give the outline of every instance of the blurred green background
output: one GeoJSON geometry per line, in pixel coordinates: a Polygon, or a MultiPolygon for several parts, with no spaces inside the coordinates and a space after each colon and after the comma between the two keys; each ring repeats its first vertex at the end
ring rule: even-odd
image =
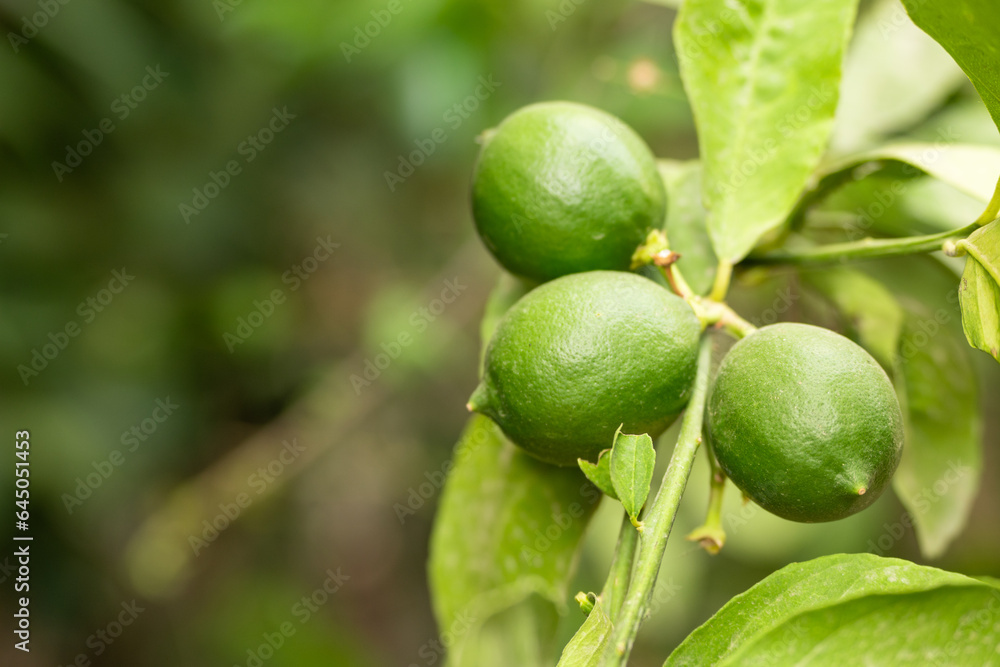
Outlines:
{"type": "MultiPolygon", "coordinates": [[[[466,417],[464,403],[476,380],[479,317],[498,270],[473,233],[467,194],[478,134],[521,105],[544,99],[572,99],[604,108],[632,124],[661,156],[688,160],[698,151],[669,36],[674,10],[652,3],[551,0],[238,1],[0,0],[0,209],[0,432],[8,443],[21,428],[31,432],[31,654],[0,644],[0,663],[19,665],[429,665],[443,663],[425,579],[427,542],[445,466],[466,417]]],[[[887,533],[885,553],[922,561],[911,530],[894,530],[904,511],[891,493],[858,517],[829,526],[801,526],[775,519],[729,495],[727,548],[714,559],[678,537],[699,524],[707,495],[707,469],[696,469],[634,665],[658,665],[672,647],[730,597],[787,562],[838,551],[864,551],[887,533]]],[[[997,486],[987,471],[969,526],[938,566],[1000,577],[997,486]]],[[[609,561],[619,517],[607,506],[597,514],[580,559],[579,589],[597,589],[609,561]]],[[[997,142],[969,86],[954,84],[929,103],[927,112],[953,115],[968,139],[997,142]]],[[[8,628],[14,607],[11,523],[0,528],[0,612],[8,628]]],[[[745,315],[766,314],[780,292],[781,277],[736,290],[737,306],[745,315]]],[[[984,471],[997,469],[998,413],[988,412],[984,471]]],[[[985,406],[1000,388],[996,364],[978,354],[985,406]]],[[[13,499],[13,474],[0,474],[0,498],[13,499]]]]}

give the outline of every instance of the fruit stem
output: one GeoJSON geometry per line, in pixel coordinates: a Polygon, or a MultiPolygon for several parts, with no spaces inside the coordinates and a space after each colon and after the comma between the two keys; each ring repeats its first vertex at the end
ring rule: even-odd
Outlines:
{"type": "Polygon", "coordinates": [[[604,657],[604,664],[619,667],[625,664],[648,606],[656,582],[666,545],[694,459],[700,444],[711,357],[711,338],[705,335],[701,343],[696,377],[691,401],[686,409],[677,443],[657,495],[643,517],[646,529],[639,539],[638,551],[631,582],[621,610],[620,618],[615,621],[612,640],[604,657]]]}
{"type": "Polygon", "coordinates": [[[713,555],[717,555],[725,543],[726,535],[722,527],[721,516],[725,488],[726,476],[719,466],[709,447],[705,448],[711,466],[710,481],[710,495],[708,512],[704,524],[691,532],[685,539],[697,542],[709,553],[713,555]]]}
{"type": "Polygon", "coordinates": [[[709,298],[715,301],[724,302],[728,291],[732,275],[733,267],[732,263],[726,260],[720,260],[717,269],[712,289],[710,293],[709,298]]]}
{"type": "Polygon", "coordinates": [[[703,327],[713,326],[724,330],[739,340],[756,331],[755,326],[740,316],[726,304],[712,300],[695,296],[687,299],[703,327]]]}
{"type": "Polygon", "coordinates": [[[600,595],[601,599],[606,602],[608,617],[614,622],[620,612],[628,586],[638,539],[638,532],[633,528],[628,515],[624,514],[619,536],[609,574],[600,595]]]}
{"type": "Polygon", "coordinates": [[[857,241],[819,246],[797,250],[779,250],[757,255],[751,255],[747,260],[752,263],[785,263],[794,264],[840,262],[852,259],[864,259],[906,255],[938,251],[942,249],[946,242],[964,238],[980,227],[981,223],[977,221],[960,229],[929,235],[895,239],[878,239],[868,238],[857,241]]]}

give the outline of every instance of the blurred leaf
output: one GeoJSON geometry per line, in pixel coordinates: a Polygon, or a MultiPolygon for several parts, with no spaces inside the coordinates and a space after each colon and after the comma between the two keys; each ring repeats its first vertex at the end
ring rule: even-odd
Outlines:
{"type": "Polygon", "coordinates": [[[983,203],[991,203],[997,186],[997,178],[1000,173],[1000,149],[987,146],[939,143],[910,143],[890,144],[845,157],[823,168],[817,175],[817,183],[810,191],[808,199],[813,200],[855,177],[857,168],[872,162],[877,169],[881,163],[893,162],[903,164],[902,176],[916,176],[922,172],[945,183],[983,203]]]}
{"type": "MultiPolygon", "coordinates": [[[[487,643],[492,651],[498,645],[487,641],[488,620],[536,596],[540,601],[529,608],[533,619],[562,612],[566,606],[568,583],[574,572],[576,549],[590,517],[602,495],[574,469],[556,467],[536,461],[509,443],[490,419],[478,415],[471,418],[454,455],[454,467],[446,483],[431,538],[429,573],[435,613],[441,633],[449,632],[455,640],[451,647],[451,665],[483,665],[487,643]]],[[[527,641],[547,649],[555,632],[555,624],[531,622],[520,625],[534,630],[535,637],[508,638],[506,651],[516,651],[527,641]]],[[[491,655],[490,664],[525,664],[513,655],[491,655]]]]}
{"type": "Polygon", "coordinates": [[[855,15],[857,0],[833,0],[819,4],[784,0],[747,0],[739,4],[719,0],[689,0],[684,3],[675,26],[675,39],[684,82],[694,113],[705,171],[704,197],[709,214],[708,227],[717,255],[734,263],[744,257],[765,234],[778,228],[790,213],[826,147],[837,103],[843,55],[855,15]]]}
{"type": "Polygon", "coordinates": [[[959,290],[963,327],[970,345],[988,353],[1000,361],[1000,221],[995,221],[976,231],[967,239],[957,244],[966,250],[968,257],[959,290]]]}
{"type": "Polygon", "coordinates": [[[959,335],[943,327],[933,316],[921,317],[910,313],[905,326],[900,367],[895,376],[906,425],[906,440],[900,464],[893,479],[893,487],[915,523],[921,552],[929,558],[939,557],[964,526],[977,491],[981,468],[981,449],[982,427],[978,401],[978,383],[959,335]]]}
{"type": "Polygon", "coordinates": [[[601,599],[597,598],[593,608],[577,632],[563,650],[557,667],[599,667],[605,648],[610,640],[613,626],[604,609],[601,599]]]}
{"type": "Polygon", "coordinates": [[[916,24],[942,45],[963,69],[978,91],[995,122],[1000,129],[1000,47],[997,43],[997,36],[1000,32],[1000,6],[993,0],[951,0],[947,2],[930,0],[902,0],[908,13],[916,24]]]}
{"type": "Polygon", "coordinates": [[[616,494],[623,505],[634,525],[639,526],[638,516],[649,494],[655,463],[655,451],[651,437],[647,434],[635,435],[620,434],[620,428],[610,455],[610,475],[616,494]]]}
{"type": "Polygon", "coordinates": [[[718,261],[712,247],[706,224],[706,213],[702,201],[702,169],[699,161],[658,160],[658,166],[666,188],[668,207],[666,223],[666,231],[671,249],[682,256],[678,265],[690,287],[698,294],[705,295],[711,290],[718,261]]]}
{"type": "Polygon", "coordinates": [[[843,665],[847,656],[867,656],[879,665],[950,664],[987,664],[995,657],[1000,631],[992,612],[998,596],[996,589],[975,579],[903,561],[864,554],[839,554],[786,566],[735,598],[685,640],[666,661],[665,667],[688,665],[843,665]],[[953,660],[960,650],[962,660],[953,660]],[[977,612],[986,612],[985,620],[977,612]]]}
{"type": "Polygon", "coordinates": [[[857,331],[861,344],[868,349],[884,368],[891,371],[894,367],[905,314],[891,292],[880,283],[861,272],[845,268],[832,267],[826,270],[802,272],[803,280],[826,296],[844,316],[850,320],[857,331]]]}
{"type": "Polygon", "coordinates": [[[898,0],[880,0],[864,13],[859,21],[845,61],[840,105],[838,109],[832,142],[835,149],[841,153],[857,150],[887,135],[913,126],[941,105],[965,80],[963,72],[940,46],[911,22],[898,0]]]}
{"type": "Polygon", "coordinates": [[[578,465],[587,478],[601,491],[606,495],[618,501],[618,498],[611,477],[610,467],[611,455],[610,457],[611,449],[601,451],[596,464],[588,462],[583,459],[578,459],[578,465]]]}
{"type": "Polygon", "coordinates": [[[928,257],[911,257],[866,264],[865,271],[879,280],[895,295],[907,313],[900,345],[900,356],[894,378],[906,425],[906,439],[900,464],[893,479],[893,486],[915,526],[921,552],[928,558],[939,557],[963,528],[977,492],[981,470],[982,419],[979,407],[978,383],[959,324],[957,276],[935,259],[928,257]]]}

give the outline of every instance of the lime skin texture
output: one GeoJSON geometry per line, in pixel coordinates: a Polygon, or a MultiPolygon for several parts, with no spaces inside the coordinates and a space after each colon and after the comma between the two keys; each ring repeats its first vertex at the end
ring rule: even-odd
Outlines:
{"type": "Polygon", "coordinates": [[[541,282],[572,273],[603,269],[628,271],[631,257],[651,229],[662,229],[666,208],[666,195],[653,153],[643,140],[619,119],[598,109],[570,102],[548,102],[526,106],[507,117],[495,130],[484,134],[484,144],[476,164],[472,192],[474,222],[482,240],[501,265],[514,274],[541,282]]]}
{"type": "Polygon", "coordinates": [[[576,465],[577,457],[596,462],[599,451],[610,448],[619,425],[627,433],[647,433],[653,437],[662,433],[688,402],[694,377],[701,325],[688,303],[647,278],[624,272],[596,271],[569,275],[541,285],[520,299],[502,318],[486,350],[484,377],[469,401],[469,409],[490,416],[513,442],[542,461],[562,465],[576,465]]]}
{"type": "Polygon", "coordinates": [[[841,519],[862,510],[876,500],[889,483],[900,459],[904,436],[902,413],[891,382],[879,364],[862,348],[845,337],[823,328],[795,323],[782,323],[761,328],[736,344],[721,363],[706,407],[710,445],[723,471],[753,501],[778,517],[801,522],[823,522],[841,519]]]}

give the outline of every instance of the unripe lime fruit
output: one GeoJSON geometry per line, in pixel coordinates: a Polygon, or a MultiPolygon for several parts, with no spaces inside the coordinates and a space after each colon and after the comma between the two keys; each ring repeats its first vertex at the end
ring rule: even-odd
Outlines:
{"type": "Polygon", "coordinates": [[[784,323],[764,327],[738,342],[722,361],[709,398],[706,417],[711,445],[721,468],[748,497],[773,514],[799,522],[821,522],[842,519],[869,506],[886,488],[899,461],[904,435],[900,406],[890,380],[876,361],[861,347],[833,331],[804,324],[784,323]]]}
{"type": "Polygon", "coordinates": [[[695,373],[701,323],[686,302],[647,278],[624,272],[594,271],[566,276],[539,286],[520,299],[501,320],[487,348],[483,380],[470,399],[469,408],[492,418],[512,441],[539,459],[561,465],[574,465],[578,456],[595,462],[599,451],[611,447],[618,426],[624,424],[624,432],[660,435],[687,403],[695,373]]]}
{"type": "Polygon", "coordinates": [[[473,214],[478,232],[496,259],[512,273],[541,282],[567,274],[601,269],[628,270],[632,254],[651,229],[662,227],[666,205],[665,191],[651,150],[637,134],[616,117],[587,106],[563,101],[529,105],[508,116],[494,131],[487,133],[475,169],[472,193],[473,214]]]}

